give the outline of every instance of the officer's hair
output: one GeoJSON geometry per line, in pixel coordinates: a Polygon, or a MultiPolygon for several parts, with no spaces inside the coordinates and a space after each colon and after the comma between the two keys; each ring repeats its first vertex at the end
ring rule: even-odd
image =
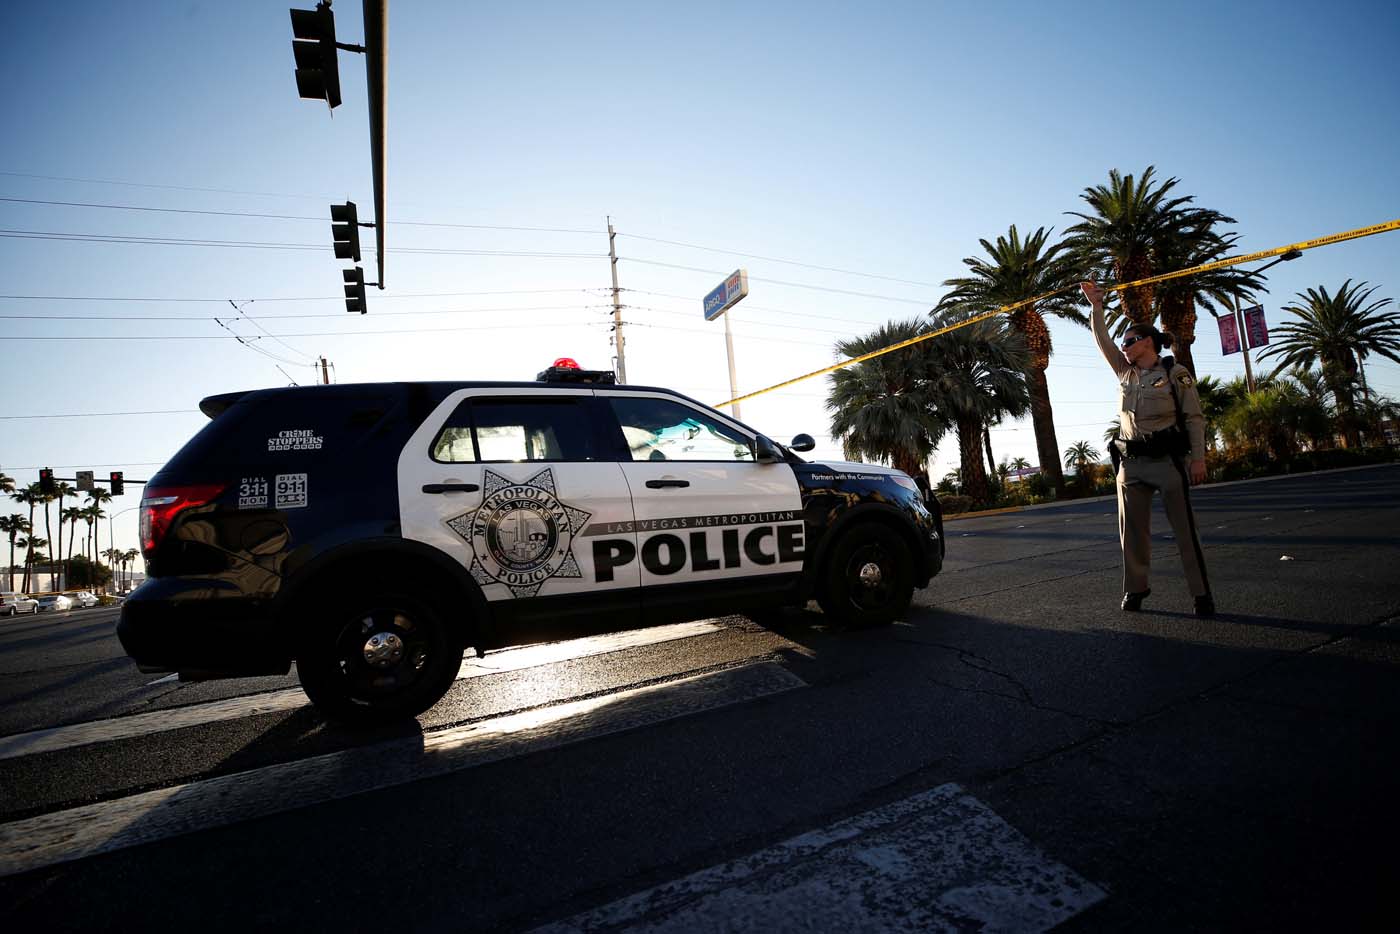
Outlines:
{"type": "Polygon", "coordinates": [[[1174,336],[1169,332],[1160,331],[1154,326],[1150,324],[1134,324],[1127,329],[1127,333],[1150,337],[1154,345],[1154,350],[1159,354],[1165,349],[1172,348],[1174,341],[1174,336]]]}

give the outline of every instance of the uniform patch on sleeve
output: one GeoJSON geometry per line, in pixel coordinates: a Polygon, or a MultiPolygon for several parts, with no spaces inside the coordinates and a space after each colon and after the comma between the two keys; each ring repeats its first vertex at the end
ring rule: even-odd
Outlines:
{"type": "Polygon", "coordinates": [[[1194,378],[1187,372],[1183,371],[1175,377],[1180,385],[1188,387],[1194,385],[1194,378]]]}

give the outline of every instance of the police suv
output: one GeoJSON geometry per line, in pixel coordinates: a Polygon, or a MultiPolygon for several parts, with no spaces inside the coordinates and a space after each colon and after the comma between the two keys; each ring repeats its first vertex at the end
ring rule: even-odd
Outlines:
{"type": "Polygon", "coordinates": [[[333,719],[366,722],[419,714],[437,702],[455,680],[464,651],[537,640],[562,628],[612,629],[735,612],[757,614],[816,598],[825,613],[853,625],[886,624],[905,612],[913,593],[941,569],[944,550],[940,509],[902,472],[874,465],[806,462],[795,453],[815,446],[805,434],[786,448],[727,415],[667,389],[615,384],[612,372],[584,370],[563,358],[532,383],[391,383],[272,389],[212,396],[200,403],[211,420],[147,483],[141,505],[141,542],[149,577],[125,601],[117,631],[125,649],[143,671],[178,671],[184,679],[285,674],[294,660],[309,699],[333,719]]]}

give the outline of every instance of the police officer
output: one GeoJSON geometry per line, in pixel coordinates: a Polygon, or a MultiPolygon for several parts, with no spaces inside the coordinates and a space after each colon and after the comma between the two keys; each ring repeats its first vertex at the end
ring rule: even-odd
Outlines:
{"type": "Polygon", "coordinates": [[[1102,289],[1090,281],[1080,285],[1092,308],[1092,327],[1098,346],[1120,381],[1120,439],[1114,445],[1123,567],[1123,611],[1138,611],[1149,592],[1151,502],[1154,492],[1162,493],[1164,507],[1176,538],[1197,616],[1211,616],[1216,612],[1187,488],[1205,480],[1204,420],[1196,387],[1190,373],[1160,352],[1171,345],[1171,338],[1150,325],[1133,325],[1125,332],[1121,347],[1114,345],[1105,321],[1102,289]]]}

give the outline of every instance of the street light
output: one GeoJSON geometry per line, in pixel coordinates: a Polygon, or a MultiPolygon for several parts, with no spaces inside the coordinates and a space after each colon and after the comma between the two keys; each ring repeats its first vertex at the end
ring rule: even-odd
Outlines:
{"type": "MultiPolygon", "coordinates": [[[[1249,352],[1248,335],[1244,325],[1238,286],[1233,291],[1233,312],[1235,320],[1245,367],[1246,382],[1247,390],[1251,393],[1255,391],[1255,385],[1249,352]]],[[[1257,275],[1281,262],[1296,260],[1303,254],[1300,250],[1293,249],[1285,252],[1275,259],[1256,270],[1248,271],[1247,275],[1257,275]]]]}

